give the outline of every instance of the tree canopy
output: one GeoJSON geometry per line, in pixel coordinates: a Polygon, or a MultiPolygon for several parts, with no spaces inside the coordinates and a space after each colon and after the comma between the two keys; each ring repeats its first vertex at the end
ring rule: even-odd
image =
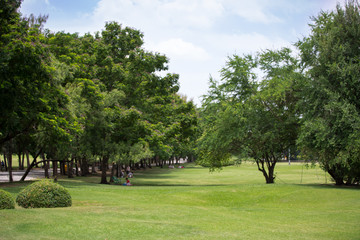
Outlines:
{"type": "Polygon", "coordinates": [[[300,50],[302,63],[307,70],[306,79],[303,91],[303,98],[301,105],[303,110],[302,127],[298,142],[303,152],[311,160],[319,161],[321,165],[333,178],[337,184],[360,182],[360,157],[359,153],[360,127],[360,82],[360,13],[358,1],[348,1],[343,9],[339,4],[334,12],[321,12],[318,16],[313,18],[310,36],[296,43],[300,50]]]}
{"type": "Polygon", "coordinates": [[[332,12],[321,12],[311,20],[310,34],[297,42],[293,51],[289,48],[274,50],[268,49],[254,54],[230,56],[221,71],[221,79],[210,78],[209,92],[204,96],[201,109],[197,109],[193,103],[179,93],[179,75],[167,72],[169,60],[165,55],[144,49],[143,33],[139,30],[113,22],[106,22],[103,30],[92,34],[56,32],[43,28],[48,16],[22,16],[18,10],[21,4],[21,0],[0,0],[0,146],[9,163],[11,181],[11,161],[13,153],[33,155],[34,160],[30,167],[36,165],[36,158],[40,156],[45,165],[51,160],[56,167],[58,162],[72,170],[74,164],[80,166],[82,175],[88,174],[90,165],[100,161],[102,173],[101,183],[107,183],[106,172],[109,162],[114,166],[137,164],[145,165],[150,158],[162,166],[161,160],[177,159],[181,157],[197,155],[199,164],[209,166],[213,170],[228,164],[234,156],[254,159],[267,184],[275,182],[275,165],[290,152],[300,151],[302,159],[319,163],[322,168],[330,174],[337,184],[360,184],[360,100],[360,7],[358,0],[350,0],[332,12]]]}
{"type": "Polygon", "coordinates": [[[220,167],[234,155],[247,156],[254,159],[259,169],[263,174],[267,183],[274,183],[274,169],[276,164],[287,150],[294,147],[298,129],[298,115],[296,109],[296,91],[301,74],[297,71],[298,67],[297,61],[291,55],[290,49],[285,48],[279,51],[265,51],[253,56],[249,55],[242,57],[236,55],[228,60],[226,67],[221,70],[222,78],[221,82],[212,81],[210,94],[205,97],[201,116],[204,121],[204,132],[199,141],[199,149],[202,160],[208,163],[213,167],[220,167]],[[264,76],[260,76],[259,71],[263,71],[264,76]]]}
{"type": "Polygon", "coordinates": [[[221,168],[234,154],[253,158],[268,183],[272,183],[275,178],[274,169],[276,162],[285,157],[288,151],[300,151],[303,160],[318,162],[323,169],[328,172],[337,184],[358,184],[360,180],[359,129],[359,98],[360,86],[359,81],[360,27],[359,1],[346,1],[344,8],[338,4],[334,12],[322,12],[316,17],[312,17],[311,34],[295,44],[300,55],[291,54],[290,49],[284,48],[278,51],[268,50],[252,55],[230,57],[221,72],[221,81],[210,79],[210,91],[204,98],[201,114],[201,128],[203,132],[198,142],[198,152],[202,162],[214,168],[221,168]]]}
{"type": "Polygon", "coordinates": [[[143,35],[139,30],[123,26],[116,22],[107,22],[103,30],[93,35],[87,34],[82,35],[51,31],[42,27],[47,17],[22,17],[18,11],[21,1],[6,1],[1,2],[0,69],[1,84],[0,89],[0,145],[10,147],[26,136],[32,141],[21,141],[23,151],[30,148],[37,148],[32,154],[40,153],[47,160],[67,162],[75,160],[82,166],[86,175],[87,165],[95,160],[101,160],[103,173],[101,183],[107,183],[106,172],[109,160],[120,164],[133,164],[145,159],[156,158],[184,157],[192,152],[190,145],[192,133],[196,127],[197,117],[194,104],[178,95],[179,85],[179,75],[169,73],[160,76],[159,72],[167,71],[169,62],[167,57],[159,53],[150,52],[143,48],[143,35]]]}

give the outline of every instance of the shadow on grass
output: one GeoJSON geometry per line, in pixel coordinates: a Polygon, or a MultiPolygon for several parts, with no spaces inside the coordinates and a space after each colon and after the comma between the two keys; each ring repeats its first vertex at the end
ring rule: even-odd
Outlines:
{"type": "Polygon", "coordinates": [[[360,190],[360,186],[352,185],[337,185],[329,183],[330,184],[296,184],[294,185],[301,186],[310,187],[318,189],[337,189],[352,190],[356,191],[360,190]]]}
{"type": "MultiPolygon", "coordinates": [[[[208,179],[201,184],[201,180],[194,182],[190,179],[186,179],[185,181],[181,181],[181,174],[176,174],[182,171],[198,169],[202,170],[202,167],[196,166],[193,164],[186,165],[184,169],[179,169],[177,168],[173,169],[157,167],[154,167],[150,169],[146,169],[136,170],[134,173],[134,179],[129,179],[134,185],[130,187],[208,187],[231,186],[240,186],[243,184],[252,184],[252,181],[241,183],[233,183],[227,182],[225,183],[213,182],[208,179]],[[180,181],[175,180],[180,178],[180,181]]],[[[96,187],[94,188],[113,187],[129,187],[118,184],[100,184],[101,178],[101,173],[94,174],[83,177],[66,178],[68,176],[58,176],[58,183],[67,188],[96,187]]],[[[336,189],[359,190],[360,186],[337,186],[332,183],[326,184],[298,184],[288,183],[290,184],[285,183],[276,183],[273,185],[292,185],[322,189],[336,189]]],[[[34,182],[32,179],[32,181],[7,183],[0,183],[0,188],[3,188],[12,193],[16,193],[28,185],[34,182]]],[[[124,178],[120,178],[122,184],[125,180],[124,178]]],[[[109,181],[110,176],[108,173],[107,180],[109,181]]]]}

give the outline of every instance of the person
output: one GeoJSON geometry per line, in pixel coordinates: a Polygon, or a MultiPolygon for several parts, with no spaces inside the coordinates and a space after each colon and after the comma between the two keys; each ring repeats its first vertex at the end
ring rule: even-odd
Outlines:
{"type": "Polygon", "coordinates": [[[131,186],[130,180],[127,178],[126,177],[126,181],[123,185],[127,186],[131,186]]]}
{"type": "Polygon", "coordinates": [[[130,171],[127,176],[130,178],[134,177],[133,176],[133,173],[130,171]]]}
{"type": "Polygon", "coordinates": [[[5,166],[4,161],[1,161],[1,172],[3,170],[5,166]]]}
{"type": "Polygon", "coordinates": [[[130,166],[127,166],[126,171],[127,176],[131,170],[130,166]]]}

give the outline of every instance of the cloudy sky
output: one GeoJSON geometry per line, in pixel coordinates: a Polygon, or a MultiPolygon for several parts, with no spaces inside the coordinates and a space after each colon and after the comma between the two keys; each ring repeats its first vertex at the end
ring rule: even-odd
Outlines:
{"type": "MultiPolygon", "coordinates": [[[[180,74],[180,92],[187,96],[200,106],[201,96],[207,92],[209,76],[219,79],[219,71],[224,65],[228,56],[235,54],[241,55],[255,52],[266,49],[277,49],[285,46],[289,47],[298,40],[309,33],[310,16],[317,16],[321,10],[327,11],[335,9],[338,0],[24,0],[20,11],[25,15],[34,14],[50,15],[45,27],[53,31],[77,32],[81,34],[88,32],[92,33],[103,30],[106,21],[116,21],[126,26],[138,29],[144,33],[145,49],[151,51],[164,54],[170,59],[169,72],[180,74]]],[[[344,0],[339,0],[341,4],[344,0]]]]}

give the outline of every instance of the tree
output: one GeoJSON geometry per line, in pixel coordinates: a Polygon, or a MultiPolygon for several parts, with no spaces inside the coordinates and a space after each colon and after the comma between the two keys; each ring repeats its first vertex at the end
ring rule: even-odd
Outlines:
{"type": "Polygon", "coordinates": [[[307,79],[303,94],[302,107],[304,111],[302,122],[303,123],[298,143],[302,150],[311,160],[319,162],[323,169],[329,173],[339,186],[345,182],[349,184],[359,182],[360,170],[359,134],[360,126],[360,86],[359,82],[360,76],[360,25],[359,2],[355,0],[348,0],[343,9],[339,4],[334,12],[322,12],[312,19],[310,36],[305,38],[297,43],[301,53],[301,60],[307,70],[307,79]]]}
{"type": "Polygon", "coordinates": [[[274,169],[276,164],[287,150],[295,145],[298,128],[298,115],[296,109],[296,91],[301,75],[298,71],[298,65],[296,59],[292,57],[289,49],[285,48],[279,51],[266,51],[258,54],[254,57],[249,55],[243,57],[235,56],[226,63],[226,67],[222,69],[222,82],[211,81],[210,95],[205,96],[202,115],[204,132],[199,141],[199,147],[200,161],[204,162],[212,168],[219,168],[225,164],[232,155],[241,155],[253,158],[257,164],[258,170],[262,172],[267,183],[273,183],[275,178],[274,169]],[[264,79],[259,79],[255,73],[261,69],[264,74],[264,79]]]}
{"type": "MultiPolygon", "coordinates": [[[[0,12],[1,16],[0,47],[0,145],[13,145],[13,140],[17,138],[34,132],[40,125],[44,125],[56,127],[58,120],[64,120],[61,109],[67,101],[66,97],[58,87],[58,84],[53,77],[53,71],[51,55],[44,44],[44,37],[42,33],[42,27],[47,17],[45,16],[36,17],[32,16],[26,17],[21,17],[18,11],[21,1],[14,1],[1,1],[1,5],[0,12]]],[[[10,168],[10,180],[11,178],[11,166],[10,168]]]]}
{"type": "Polygon", "coordinates": [[[193,124],[197,123],[193,104],[182,99],[176,94],[179,88],[177,73],[160,76],[158,72],[167,70],[168,59],[163,55],[146,51],[143,47],[143,34],[138,30],[120,25],[115,22],[106,23],[105,30],[94,35],[86,34],[82,36],[61,32],[54,33],[47,29],[42,29],[47,17],[21,17],[18,11],[21,1],[11,0],[1,0],[0,13],[1,18],[0,41],[0,125],[0,146],[6,147],[8,156],[12,155],[10,151],[16,144],[19,152],[27,147],[36,149],[28,149],[35,158],[24,175],[23,180],[34,165],[38,156],[42,156],[45,162],[49,160],[58,163],[80,161],[83,175],[87,173],[89,161],[100,159],[103,165],[101,183],[107,183],[106,177],[107,164],[109,160],[118,161],[122,156],[126,156],[128,162],[134,163],[157,154],[167,158],[176,152],[180,154],[189,142],[193,124]]]}
{"type": "MultiPolygon", "coordinates": [[[[66,98],[57,87],[57,83],[53,80],[50,54],[42,43],[44,38],[41,32],[42,25],[45,21],[46,17],[35,18],[31,16],[28,18],[21,18],[17,12],[3,16],[11,18],[1,20],[5,25],[1,27],[0,46],[0,110],[1,114],[0,119],[0,144],[4,143],[14,138],[20,134],[24,134],[36,127],[39,122],[51,122],[58,113],[59,107],[66,102],[66,98]]],[[[5,8],[2,13],[6,13],[8,6],[12,6],[12,11],[16,11],[19,6],[19,1],[6,1],[0,7],[5,8]]]]}
{"type": "Polygon", "coordinates": [[[20,6],[22,1],[20,0],[1,0],[0,3],[0,26],[2,26],[0,30],[0,36],[2,36],[11,32],[12,30],[12,26],[17,24],[20,18],[20,13],[19,15],[18,9],[20,6]]]}

